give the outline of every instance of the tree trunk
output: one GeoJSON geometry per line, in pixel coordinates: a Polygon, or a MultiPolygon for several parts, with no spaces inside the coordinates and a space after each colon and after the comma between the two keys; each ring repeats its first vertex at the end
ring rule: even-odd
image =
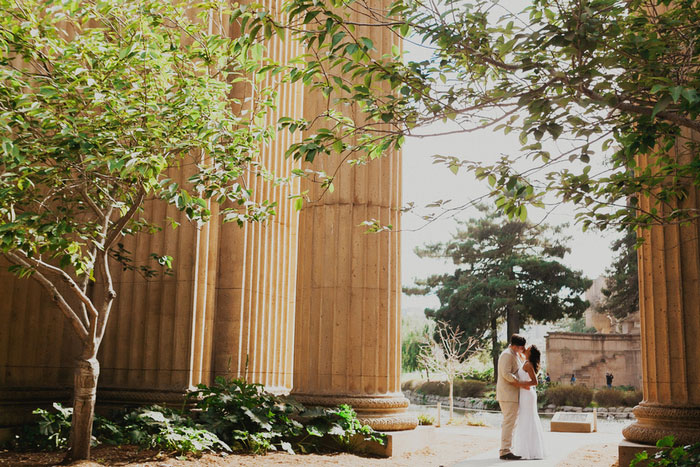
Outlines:
{"type": "Polygon", "coordinates": [[[492,356],[494,372],[494,383],[497,383],[498,379],[498,365],[499,351],[497,331],[497,321],[495,317],[491,321],[491,336],[492,352],[492,356]]]}
{"type": "Polygon", "coordinates": [[[74,375],[74,397],[71,433],[67,459],[71,461],[89,459],[93,420],[96,397],[97,382],[100,370],[98,360],[94,356],[86,359],[81,357],[77,360],[74,375]]]}
{"type": "Polygon", "coordinates": [[[454,406],[453,399],[453,380],[449,380],[449,420],[452,421],[453,417],[453,410],[454,406]]]}
{"type": "Polygon", "coordinates": [[[509,340],[512,335],[520,332],[520,317],[518,311],[513,307],[509,307],[507,313],[507,334],[506,338],[509,340]]]}

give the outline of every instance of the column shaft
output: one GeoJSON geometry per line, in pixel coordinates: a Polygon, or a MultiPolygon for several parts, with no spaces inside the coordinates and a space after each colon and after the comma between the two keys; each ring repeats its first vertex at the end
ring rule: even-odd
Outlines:
{"type": "MultiPolygon", "coordinates": [[[[682,224],[655,225],[651,229],[639,231],[645,242],[638,251],[639,267],[642,359],[644,401],[634,410],[638,421],[622,431],[627,440],[644,443],[654,443],[663,436],[674,435],[679,443],[700,442],[700,349],[698,338],[700,334],[700,222],[696,219],[682,224]]],[[[700,209],[700,190],[688,183],[687,198],[676,203],[678,208],[700,209]]],[[[691,155],[680,141],[674,149],[674,156],[681,163],[688,163],[691,155]]],[[[662,206],[660,215],[668,215],[675,206],[662,206]]],[[[643,210],[652,208],[648,199],[641,197],[643,210]]],[[[651,161],[640,157],[640,166],[645,167],[651,161]]],[[[697,141],[697,135],[689,135],[697,141]]]]}

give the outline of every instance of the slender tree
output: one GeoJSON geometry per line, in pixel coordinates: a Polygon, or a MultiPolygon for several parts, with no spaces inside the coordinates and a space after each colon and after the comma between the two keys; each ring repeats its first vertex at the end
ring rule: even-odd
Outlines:
{"type": "Polygon", "coordinates": [[[590,286],[591,281],[583,277],[581,272],[573,271],[560,262],[569,249],[559,227],[554,227],[517,220],[508,220],[504,214],[483,209],[484,217],[468,220],[447,242],[429,245],[417,250],[418,256],[450,259],[457,267],[454,272],[436,275],[417,281],[417,287],[406,289],[407,293],[422,294],[435,293],[440,301],[440,308],[426,310],[426,315],[433,319],[446,322],[481,340],[490,339],[494,368],[497,367],[498,350],[497,331],[502,322],[507,322],[508,335],[519,331],[521,324],[529,322],[552,322],[564,317],[580,317],[588,304],[580,296],[590,286]]]}
{"type": "MultiPolygon", "coordinates": [[[[39,282],[69,322],[81,346],[74,377],[74,410],[68,458],[88,459],[99,368],[97,356],[117,293],[111,279],[109,256],[124,260],[125,250],[117,248],[122,236],[157,230],[167,219],[156,219],[153,225],[141,217],[145,199],[158,199],[176,206],[195,222],[205,222],[210,217],[212,203],[224,203],[219,211],[225,221],[245,222],[262,220],[275,212],[268,202],[254,202],[241,177],[263,172],[256,158],[260,147],[270,136],[270,131],[259,123],[273,103],[274,91],[258,87],[264,70],[263,46],[254,34],[232,39],[215,33],[229,28],[228,20],[262,26],[266,21],[263,15],[216,1],[199,4],[196,11],[184,4],[149,0],[92,1],[70,2],[47,0],[0,1],[0,251],[14,273],[39,282]],[[230,99],[233,84],[245,85],[255,92],[243,105],[230,99]],[[190,176],[181,186],[168,177],[175,170],[183,170],[190,176]],[[234,113],[235,106],[246,110],[234,113]]],[[[167,266],[171,259],[155,252],[156,259],[167,266]]]]}
{"type": "Polygon", "coordinates": [[[422,366],[428,370],[445,376],[449,386],[449,419],[453,420],[454,398],[454,381],[460,376],[467,374],[471,368],[467,363],[468,357],[478,350],[476,339],[466,336],[459,328],[442,321],[438,321],[433,336],[426,335],[427,345],[423,346],[419,355],[419,360],[422,366]]]}

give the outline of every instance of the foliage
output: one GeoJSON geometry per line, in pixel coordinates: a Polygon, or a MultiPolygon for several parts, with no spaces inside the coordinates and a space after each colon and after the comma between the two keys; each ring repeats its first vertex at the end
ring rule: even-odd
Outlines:
{"type": "MultiPolygon", "coordinates": [[[[316,449],[326,447],[336,451],[354,451],[358,449],[358,444],[362,441],[371,441],[381,444],[386,443],[386,435],[376,432],[370,427],[360,423],[355,412],[350,406],[343,404],[336,408],[311,408],[300,414],[304,422],[304,426],[308,436],[320,438],[316,449]]],[[[301,452],[307,452],[312,445],[308,442],[308,437],[304,437],[297,441],[301,452]]]]}
{"type": "Polygon", "coordinates": [[[566,405],[580,407],[587,407],[593,399],[593,392],[591,389],[581,385],[558,385],[548,387],[545,391],[545,398],[548,404],[553,404],[557,406],[562,406],[566,405]]]}
{"type": "Polygon", "coordinates": [[[650,457],[647,451],[643,451],[637,454],[630,464],[630,467],[634,467],[641,463],[645,466],[652,467],[660,467],[664,466],[673,467],[688,467],[700,465],[700,443],[682,446],[676,446],[674,436],[668,436],[659,440],[656,444],[657,447],[662,449],[650,457]]]}
{"type": "Polygon", "coordinates": [[[451,259],[457,267],[456,272],[430,276],[417,282],[418,287],[407,290],[407,293],[435,293],[440,301],[440,308],[426,311],[426,316],[445,321],[452,326],[465,330],[468,335],[482,340],[491,339],[493,366],[497,367],[498,348],[498,326],[506,318],[509,322],[509,332],[516,332],[521,321],[553,321],[565,316],[580,317],[588,303],[579,297],[590,285],[590,281],[561,263],[561,258],[569,251],[560,229],[516,220],[507,220],[503,214],[483,209],[485,216],[467,221],[447,242],[428,245],[417,251],[419,256],[451,259]],[[546,235],[551,232],[552,239],[546,235]]]}
{"type": "MultiPolygon", "coordinates": [[[[449,383],[445,381],[426,381],[422,382],[413,380],[402,385],[402,389],[408,389],[423,394],[436,395],[444,397],[449,396],[449,383]]],[[[469,380],[455,379],[453,388],[455,397],[482,397],[486,391],[487,387],[485,382],[474,380],[469,380]]]]}
{"type": "Polygon", "coordinates": [[[353,137],[366,151],[356,163],[376,157],[388,148],[402,145],[407,135],[430,136],[451,132],[469,132],[485,128],[519,135],[522,154],[504,155],[496,163],[459,159],[451,154],[435,157],[455,174],[464,168],[489,184],[491,197],[509,216],[525,218],[527,205],[543,206],[545,192],[555,192],[561,200],[575,202],[582,226],[643,225],[688,219],[697,215],[691,207],[682,204],[692,186],[700,184],[697,149],[689,134],[700,129],[699,48],[693,34],[686,33],[700,25],[700,10],[692,0],[529,0],[520,12],[496,0],[448,0],[422,1],[396,0],[382,11],[365,2],[350,0],[290,0],[286,6],[292,34],[308,48],[308,66],[297,74],[329,98],[324,131],[312,131],[289,151],[296,157],[311,159],[320,153],[357,152],[347,141],[353,137]],[[410,60],[397,45],[388,53],[378,54],[368,33],[373,28],[402,36],[425,48],[430,57],[410,60]],[[441,120],[453,124],[443,131],[426,131],[425,127],[441,120]],[[607,165],[604,170],[592,170],[592,157],[607,165]],[[362,120],[353,121],[351,109],[356,109],[362,120]]]}
{"type": "MultiPolygon", "coordinates": [[[[157,448],[181,454],[196,454],[206,451],[231,451],[229,447],[214,434],[199,426],[190,418],[170,409],[154,406],[136,409],[111,419],[96,415],[93,427],[93,445],[102,443],[115,445],[132,444],[147,448],[157,448]]],[[[53,403],[56,413],[42,409],[36,409],[33,413],[39,416],[37,423],[25,426],[16,438],[16,447],[25,450],[56,450],[66,448],[71,427],[73,408],[63,408],[60,403],[53,403]]]]}
{"type": "Polygon", "coordinates": [[[435,421],[434,417],[421,413],[422,414],[418,414],[418,421],[419,425],[433,425],[435,421]]]}
{"type": "MultiPolygon", "coordinates": [[[[145,200],[157,200],[172,205],[191,220],[201,224],[217,211],[224,222],[262,221],[274,213],[274,206],[265,200],[254,200],[243,178],[260,176],[275,179],[259,162],[259,149],[273,134],[264,124],[267,111],[274,107],[275,90],[264,86],[263,78],[280,72],[263,54],[262,34],[237,35],[232,38],[217,33],[244,24],[261,27],[270,21],[248,8],[216,0],[198,4],[194,12],[191,3],[132,0],[83,2],[51,0],[0,1],[0,142],[0,251],[16,275],[35,279],[48,293],[73,328],[82,345],[81,354],[85,360],[96,359],[116,294],[111,279],[109,257],[150,276],[151,267],[132,263],[127,250],[117,247],[122,236],[157,232],[168,219],[146,220],[141,214],[145,200]],[[233,86],[247,86],[251,91],[245,103],[231,98],[233,86]]],[[[73,418],[71,457],[84,458],[89,456],[90,423],[94,404],[80,404],[73,418]]],[[[172,258],[161,252],[151,252],[157,268],[170,269],[172,258]]],[[[82,384],[96,380],[97,365],[91,364],[89,377],[75,379],[82,384]]],[[[92,388],[75,388],[75,394],[89,393],[92,388]]]]}
{"type": "Polygon", "coordinates": [[[173,410],[157,406],[151,406],[137,409],[127,414],[121,423],[123,436],[122,441],[148,448],[157,448],[182,454],[191,453],[200,453],[204,451],[231,451],[230,447],[215,434],[204,427],[196,424],[192,419],[173,410]]]}
{"type": "Polygon", "coordinates": [[[490,367],[480,371],[472,369],[465,376],[466,379],[476,380],[485,382],[490,383],[494,381],[494,368],[490,367]]]}
{"type": "Polygon", "coordinates": [[[619,319],[639,311],[639,290],[637,256],[637,233],[633,230],[627,229],[624,236],[613,243],[612,248],[617,254],[610,268],[607,269],[605,287],[603,291],[605,298],[599,305],[597,311],[607,314],[619,319]]]}
{"type": "Polygon", "coordinates": [[[623,405],[630,407],[633,407],[639,404],[643,399],[643,392],[640,390],[633,390],[629,391],[625,391],[623,401],[623,405]]]}
{"type": "Polygon", "coordinates": [[[242,451],[256,453],[262,453],[272,450],[281,449],[293,453],[292,444],[288,441],[302,435],[304,428],[302,424],[292,419],[292,415],[298,412],[298,408],[265,391],[261,384],[252,384],[240,379],[229,380],[218,376],[212,386],[200,385],[190,395],[197,409],[201,410],[199,418],[206,427],[231,446],[234,451],[242,451]]]}
{"type": "Polygon", "coordinates": [[[585,318],[581,317],[576,319],[571,320],[568,329],[569,332],[578,333],[582,333],[593,334],[597,333],[597,329],[594,327],[587,327],[585,318]]]}
{"type": "Polygon", "coordinates": [[[72,407],[65,408],[59,403],[53,403],[52,406],[55,411],[52,411],[40,408],[35,409],[32,413],[37,416],[34,423],[24,425],[14,439],[13,445],[20,450],[55,450],[67,447],[70,432],[72,413],[72,407]]]}
{"type": "Polygon", "coordinates": [[[329,449],[336,450],[354,450],[357,438],[384,443],[384,437],[367,426],[360,423],[354,411],[348,406],[343,405],[337,408],[315,408],[305,409],[292,401],[286,401],[265,391],[263,386],[238,379],[231,380],[218,376],[212,386],[200,385],[190,395],[200,413],[198,418],[204,427],[216,434],[236,451],[259,453],[280,449],[289,452],[329,449]]]}
{"type": "Polygon", "coordinates": [[[624,396],[625,394],[621,391],[614,389],[598,389],[594,395],[594,399],[597,404],[602,407],[618,407],[624,405],[624,396]]]}
{"type": "Polygon", "coordinates": [[[421,327],[417,328],[409,328],[407,320],[402,319],[401,352],[401,363],[403,372],[414,372],[422,369],[419,358],[422,349],[426,344],[426,337],[430,332],[430,324],[425,324],[421,327]]]}

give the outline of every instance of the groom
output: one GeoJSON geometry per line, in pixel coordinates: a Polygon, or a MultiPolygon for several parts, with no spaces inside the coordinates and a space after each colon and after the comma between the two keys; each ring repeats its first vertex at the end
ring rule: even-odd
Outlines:
{"type": "Polygon", "coordinates": [[[521,458],[511,452],[512,438],[514,427],[517,419],[519,400],[519,387],[515,384],[518,380],[517,374],[519,366],[519,361],[516,353],[523,352],[527,340],[519,334],[513,334],[510,339],[510,345],[500,355],[498,362],[498,366],[496,392],[496,398],[499,403],[503,417],[500,452],[499,451],[500,459],[509,460],[517,460],[521,458]]]}

